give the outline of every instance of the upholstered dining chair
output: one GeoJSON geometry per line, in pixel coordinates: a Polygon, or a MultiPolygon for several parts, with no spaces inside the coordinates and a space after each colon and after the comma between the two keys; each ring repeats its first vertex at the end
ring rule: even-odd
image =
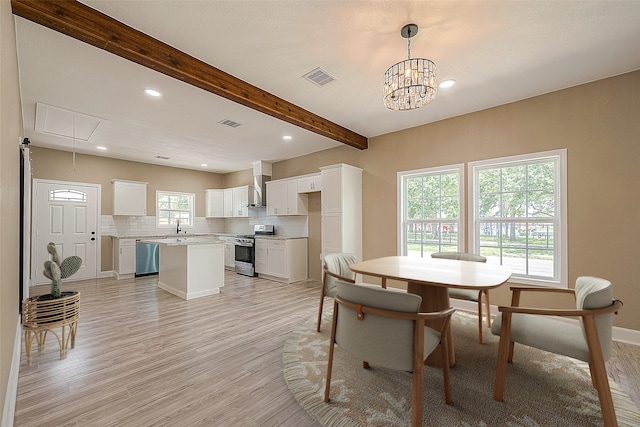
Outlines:
{"type": "MultiPolygon", "coordinates": [[[[439,346],[444,361],[448,359],[448,343],[445,342],[454,308],[432,313],[419,313],[422,298],[414,294],[386,289],[374,285],[354,284],[338,281],[336,285],[337,293],[334,299],[334,306],[324,401],[329,402],[332,368],[336,343],[342,349],[363,360],[363,366],[366,370],[370,364],[394,370],[412,371],[412,426],[422,426],[422,406],[424,359],[439,346]],[[439,319],[443,320],[441,329],[437,331],[425,325],[425,320],[439,319]]],[[[449,375],[449,366],[445,362],[443,370],[445,400],[448,405],[452,402],[449,375]]]]}
{"type": "Polygon", "coordinates": [[[355,283],[355,273],[350,270],[350,265],[356,263],[356,259],[355,255],[348,253],[336,253],[325,255],[323,263],[323,277],[321,287],[321,291],[318,315],[317,332],[321,332],[321,323],[324,300],[325,296],[334,297],[336,293],[336,281],[340,280],[351,283],[355,283]]]}
{"type": "MultiPolygon", "coordinates": [[[[482,322],[483,318],[482,301],[482,296],[484,293],[486,308],[486,321],[487,327],[491,327],[490,305],[488,289],[477,291],[478,290],[469,289],[449,288],[448,290],[450,298],[459,299],[476,302],[478,303],[478,332],[479,342],[483,344],[483,329],[482,322]]],[[[460,252],[440,252],[431,254],[431,258],[450,259],[486,263],[486,258],[480,255],[460,252]]]]}
{"type": "Polygon", "coordinates": [[[494,320],[491,330],[493,334],[500,336],[494,391],[494,400],[503,401],[507,364],[513,363],[514,343],[518,343],[588,362],[593,385],[597,390],[605,427],[617,426],[617,422],[605,366],[605,361],[611,356],[612,328],[612,316],[622,308],[622,302],[614,299],[611,282],[600,278],[584,276],[577,279],[575,289],[512,287],[512,302],[510,307],[499,306],[500,313],[494,320]],[[573,294],[576,301],[576,309],[553,309],[522,307],[520,303],[521,294],[534,293],[546,293],[552,296],[564,293],[573,294]],[[567,323],[556,317],[580,317],[579,324],[567,323]]]}

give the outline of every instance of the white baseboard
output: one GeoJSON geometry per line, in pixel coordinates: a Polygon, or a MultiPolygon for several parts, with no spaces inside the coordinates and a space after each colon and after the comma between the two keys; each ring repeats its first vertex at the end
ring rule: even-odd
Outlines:
{"type": "Polygon", "coordinates": [[[17,397],[17,391],[19,375],[21,350],[22,346],[22,339],[21,320],[19,315],[18,317],[12,361],[8,380],[3,410],[1,426],[4,427],[12,427],[14,423],[15,408],[17,397]]]}
{"type": "MultiPolygon", "coordinates": [[[[640,331],[636,330],[613,326],[613,340],[616,341],[628,344],[640,346],[640,331]]],[[[470,301],[454,299],[450,299],[452,306],[461,310],[477,314],[477,303],[470,301]]],[[[570,318],[563,318],[562,320],[570,323],[577,324],[579,320],[570,318]]],[[[492,316],[495,316],[498,312],[498,307],[492,305],[491,310],[492,316]]]]}
{"type": "Polygon", "coordinates": [[[112,270],[108,270],[110,271],[103,271],[99,272],[97,277],[100,278],[111,278],[115,277],[115,272],[112,270]]]}

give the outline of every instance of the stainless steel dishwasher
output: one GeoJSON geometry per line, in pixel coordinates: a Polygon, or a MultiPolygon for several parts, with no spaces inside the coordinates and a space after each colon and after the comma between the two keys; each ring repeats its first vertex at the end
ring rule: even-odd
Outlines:
{"type": "Polygon", "coordinates": [[[136,267],[135,276],[139,276],[157,274],[159,270],[159,244],[143,243],[137,240],[136,245],[136,267]]]}

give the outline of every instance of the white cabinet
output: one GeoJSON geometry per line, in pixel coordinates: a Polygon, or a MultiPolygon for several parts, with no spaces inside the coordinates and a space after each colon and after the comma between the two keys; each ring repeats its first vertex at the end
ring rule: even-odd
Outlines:
{"type": "Polygon", "coordinates": [[[358,260],[362,260],[362,169],[344,164],[321,167],[322,186],[321,197],[321,216],[322,256],[332,253],[345,252],[354,254],[358,260]]]}
{"type": "Polygon", "coordinates": [[[256,238],[256,271],[262,277],[288,283],[307,279],[308,275],[307,268],[308,263],[307,254],[307,238],[302,238],[280,239],[256,238]]]}
{"type": "Polygon", "coordinates": [[[147,200],[146,196],[147,184],[146,182],[141,182],[121,180],[114,180],[111,181],[114,187],[113,210],[113,215],[120,215],[141,216],[146,215],[146,206],[147,200]]]}
{"type": "Polygon", "coordinates": [[[268,241],[265,239],[255,239],[255,272],[259,274],[268,274],[268,241]]]}
{"type": "Polygon", "coordinates": [[[205,192],[205,217],[213,218],[217,218],[224,217],[224,189],[206,189],[205,192]]]}
{"type": "Polygon", "coordinates": [[[296,177],[291,179],[277,180],[267,182],[267,215],[308,215],[308,195],[298,193],[298,182],[296,177]]]}
{"type": "Polygon", "coordinates": [[[309,175],[299,176],[297,180],[298,188],[298,193],[307,193],[321,191],[322,187],[322,178],[320,173],[318,173],[309,175]]]}
{"type": "Polygon", "coordinates": [[[248,204],[253,203],[253,196],[252,187],[246,186],[238,187],[232,189],[233,210],[232,217],[249,217],[248,204]]]}
{"type": "Polygon", "coordinates": [[[235,237],[231,236],[217,236],[219,240],[224,241],[224,265],[226,269],[235,269],[235,237]]]}
{"type": "Polygon", "coordinates": [[[116,238],[113,243],[114,253],[114,270],[117,279],[134,277],[135,273],[136,259],[136,239],[120,239],[116,238]]]}
{"type": "Polygon", "coordinates": [[[233,189],[229,188],[230,189],[224,189],[223,192],[223,216],[226,217],[233,217],[233,189]]]}
{"type": "Polygon", "coordinates": [[[283,279],[288,277],[287,271],[286,252],[286,240],[274,240],[268,241],[267,262],[267,274],[273,276],[278,277],[283,279]]]}

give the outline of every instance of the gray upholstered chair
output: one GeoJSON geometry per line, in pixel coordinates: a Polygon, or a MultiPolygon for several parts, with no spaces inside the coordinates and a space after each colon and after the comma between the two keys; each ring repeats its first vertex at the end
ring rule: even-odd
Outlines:
{"type": "Polygon", "coordinates": [[[578,277],[574,289],[512,287],[512,302],[510,307],[499,306],[500,313],[495,319],[491,329],[493,334],[500,336],[494,393],[494,400],[503,401],[507,364],[513,362],[514,343],[518,343],[581,360],[589,364],[592,383],[597,390],[605,426],[616,426],[617,422],[605,366],[605,361],[611,356],[612,328],[612,316],[623,306],[621,302],[613,298],[612,285],[608,280],[592,277],[578,277]],[[520,294],[533,293],[548,293],[551,297],[564,293],[573,294],[576,301],[576,309],[553,309],[520,307],[520,294]],[[579,324],[567,323],[553,316],[570,317],[580,317],[579,324]]]}
{"type": "MultiPolygon", "coordinates": [[[[479,291],[470,289],[448,288],[450,298],[459,299],[477,302],[478,306],[478,332],[479,342],[483,344],[483,331],[482,322],[483,318],[482,303],[482,296],[484,293],[486,308],[486,319],[487,327],[491,327],[490,305],[489,296],[489,291],[485,289],[479,291]]],[[[486,258],[480,255],[458,252],[440,252],[431,254],[432,258],[450,259],[486,263],[486,258]]]]}
{"type": "MultiPolygon", "coordinates": [[[[448,360],[448,347],[446,339],[451,317],[455,309],[451,308],[435,313],[419,313],[422,298],[414,294],[384,289],[374,285],[354,284],[337,281],[337,294],[334,298],[334,307],[324,402],[329,402],[331,378],[335,344],[341,349],[363,360],[363,368],[369,368],[369,364],[376,365],[389,369],[412,372],[412,426],[422,426],[422,404],[424,359],[439,346],[443,360],[448,360]],[[438,331],[425,326],[425,320],[442,319],[442,328],[438,331]]],[[[449,376],[449,366],[445,363],[443,370],[445,398],[447,404],[451,404],[451,396],[449,376]]]]}
{"type": "Polygon", "coordinates": [[[355,255],[348,253],[335,253],[326,255],[323,262],[323,278],[321,286],[321,291],[318,315],[317,330],[320,333],[323,305],[325,296],[334,297],[336,293],[336,281],[340,280],[351,283],[355,283],[355,273],[349,269],[350,265],[356,263],[356,259],[355,255]]]}

